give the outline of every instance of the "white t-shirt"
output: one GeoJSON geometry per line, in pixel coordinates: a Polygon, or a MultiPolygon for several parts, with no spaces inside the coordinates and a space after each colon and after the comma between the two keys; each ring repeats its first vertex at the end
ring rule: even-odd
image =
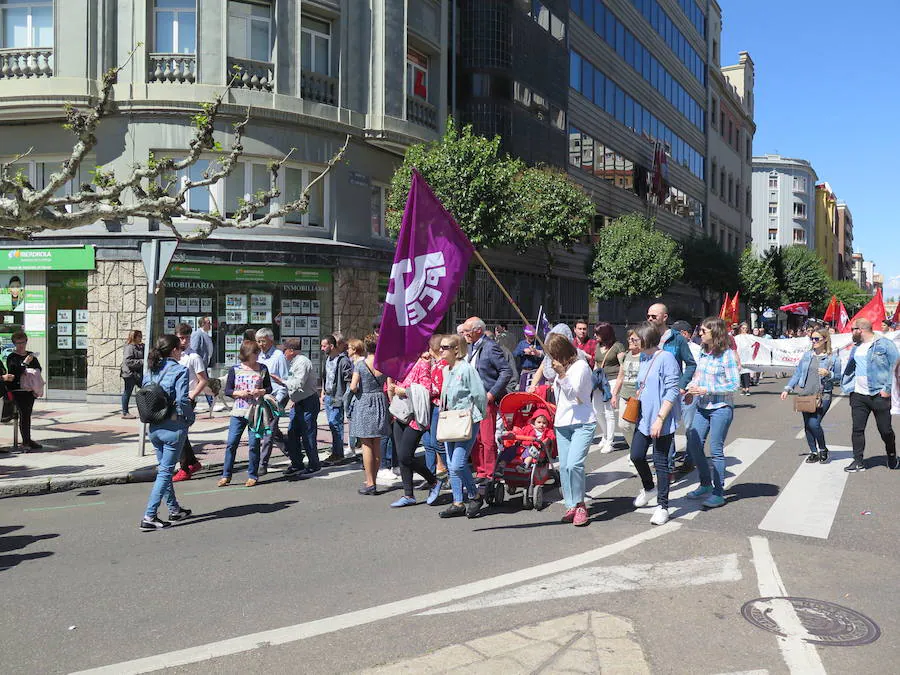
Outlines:
{"type": "Polygon", "coordinates": [[[858,345],[854,354],[856,366],[855,373],[855,393],[866,395],[871,395],[868,384],[868,355],[872,342],[865,342],[858,345]]]}
{"type": "Polygon", "coordinates": [[[183,354],[178,363],[187,368],[189,373],[189,394],[193,391],[197,383],[199,373],[206,373],[207,368],[202,358],[195,352],[183,354]]]}

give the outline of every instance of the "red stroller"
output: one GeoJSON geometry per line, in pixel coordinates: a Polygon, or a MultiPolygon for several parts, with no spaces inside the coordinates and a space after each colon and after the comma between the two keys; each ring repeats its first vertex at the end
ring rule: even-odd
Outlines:
{"type": "Polygon", "coordinates": [[[524,489],[523,504],[526,509],[541,510],[544,506],[544,486],[553,478],[558,482],[557,474],[553,469],[553,460],[557,457],[555,439],[551,428],[556,407],[535,394],[522,392],[507,394],[500,402],[499,409],[506,431],[501,435],[496,469],[493,478],[486,486],[485,499],[489,505],[501,505],[504,499],[504,490],[512,496],[520,489],[524,489]],[[549,425],[543,441],[537,438],[530,424],[533,415],[540,411],[546,412],[549,425]]]}

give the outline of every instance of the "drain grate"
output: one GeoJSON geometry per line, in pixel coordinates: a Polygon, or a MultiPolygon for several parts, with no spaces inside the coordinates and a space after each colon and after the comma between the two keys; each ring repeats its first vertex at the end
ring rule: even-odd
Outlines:
{"type": "Polygon", "coordinates": [[[820,646],[858,646],[872,643],[880,637],[882,631],[871,619],[852,609],[830,602],[802,597],[765,597],[748,601],[741,608],[742,615],[752,624],[766,631],[785,637],[799,637],[788,633],[773,619],[773,610],[781,603],[790,603],[806,632],[800,636],[806,642],[820,646]]]}

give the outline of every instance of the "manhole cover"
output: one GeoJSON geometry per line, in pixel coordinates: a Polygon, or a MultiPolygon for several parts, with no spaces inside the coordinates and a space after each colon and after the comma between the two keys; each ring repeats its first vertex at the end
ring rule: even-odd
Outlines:
{"type": "Polygon", "coordinates": [[[779,608],[779,603],[787,603],[792,607],[804,630],[800,637],[809,643],[825,646],[858,646],[872,643],[880,637],[881,633],[880,629],[872,620],[856,611],[830,602],[806,598],[792,597],[766,597],[748,601],[741,607],[741,612],[745,619],[760,628],[783,637],[797,637],[776,621],[780,610],[787,610],[788,606],[779,608]]]}

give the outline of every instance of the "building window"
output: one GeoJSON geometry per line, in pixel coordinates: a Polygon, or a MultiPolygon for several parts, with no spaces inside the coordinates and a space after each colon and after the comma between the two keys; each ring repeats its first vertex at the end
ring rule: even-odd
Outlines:
{"type": "Polygon", "coordinates": [[[768,208],[768,212],[770,216],[777,216],[777,213],[778,207],[777,203],[769,203],[768,208]]]}
{"type": "Polygon", "coordinates": [[[794,202],[793,206],[793,210],[794,218],[803,219],[807,219],[807,204],[800,202],[794,202]]]}
{"type": "Polygon", "coordinates": [[[407,54],[407,94],[428,101],[428,57],[412,49],[408,49],[407,54]]]}
{"type": "Polygon", "coordinates": [[[750,186],[746,190],[745,209],[746,215],[750,216],[752,213],[752,192],[750,186]]]}
{"type": "Polygon", "coordinates": [[[301,19],[301,69],[327,76],[331,76],[330,58],[331,24],[325,21],[304,15],[301,19]]]}
{"type": "Polygon", "coordinates": [[[806,244],[806,233],[804,229],[800,228],[795,228],[793,231],[793,243],[798,244],[806,244]]]}
{"type": "Polygon", "coordinates": [[[728,182],[728,191],[727,200],[729,205],[733,205],[734,201],[734,184],[733,177],[729,175],[728,182]]]}
{"type": "Polygon", "coordinates": [[[748,133],[746,140],[746,159],[751,162],[752,159],[752,138],[748,133]]]}
{"type": "Polygon", "coordinates": [[[775,173],[771,173],[768,178],[768,185],[770,189],[778,189],[778,175],[775,173]]]}
{"type": "Polygon", "coordinates": [[[808,185],[806,176],[794,176],[792,180],[793,184],[793,191],[805,193],[808,185]]]}
{"type": "Polygon", "coordinates": [[[272,26],[271,7],[268,2],[230,0],[228,4],[228,54],[233,57],[268,63],[272,61],[272,26]]]}
{"type": "Polygon", "coordinates": [[[719,105],[717,99],[713,98],[712,100],[711,113],[712,113],[711,120],[711,125],[713,128],[717,128],[717,122],[718,118],[717,111],[719,105]]]}
{"type": "Polygon", "coordinates": [[[729,145],[733,145],[734,142],[733,137],[734,130],[733,125],[733,123],[730,119],[728,122],[728,141],[729,145]]]}
{"type": "Polygon", "coordinates": [[[737,181],[735,186],[734,205],[735,209],[740,210],[741,201],[741,186],[740,181],[737,181]]]}
{"type": "Polygon", "coordinates": [[[371,185],[370,204],[371,232],[373,236],[380,237],[388,237],[385,224],[385,189],[377,185],[371,185]]]}
{"type": "Polygon", "coordinates": [[[0,0],[0,15],[2,15],[2,31],[0,47],[5,48],[22,48],[53,47],[53,4],[51,0],[24,2],[20,0],[0,0]]]}
{"type": "Polygon", "coordinates": [[[714,159],[712,163],[711,184],[711,190],[713,194],[716,194],[717,188],[716,184],[717,170],[717,163],[714,159]]]}
{"type": "MultiPolygon", "coordinates": [[[[10,176],[15,177],[21,175],[35,190],[40,190],[46,187],[51,181],[52,174],[60,172],[62,168],[62,162],[45,160],[35,161],[22,160],[9,166],[10,176]]],[[[62,197],[71,195],[79,191],[82,182],[86,182],[91,179],[86,176],[87,170],[79,168],[75,173],[74,177],[55,192],[54,197],[62,197]]],[[[84,160],[82,167],[93,166],[93,158],[84,160]]],[[[73,212],[73,206],[69,205],[65,207],[68,212],[73,212]]],[[[10,161],[10,157],[0,161],[10,161]]]]}
{"type": "MultiPolygon", "coordinates": [[[[309,204],[306,213],[293,212],[285,217],[285,223],[325,229],[327,222],[327,201],[329,176],[326,176],[315,183],[309,193],[309,204]]],[[[322,171],[310,168],[288,168],[285,175],[284,199],[286,203],[298,199],[303,191],[309,184],[322,176],[322,171]]]]}
{"type": "Polygon", "coordinates": [[[768,243],[776,243],[778,239],[778,229],[769,228],[768,231],[768,243]]]}
{"type": "Polygon", "coordinates": [[[154,10],[154,52],[162,54],[196,54],[196,5],[195,0],[156,0],[154,10]]]}
{"type": "Polygon", "coordinates": [[[723,201],[726,199],[726,178],[725,169],[721,169],[719,176],[719,194],[723,201]]]}
{"type": "MultiPolygon", "coordinates": [[[[209,159],[199,159],[194,164],[175,174],[162,174],[161,183],[168,187],[168,194],[173,195],[183,188],[188,181],[195,182],[204,180],[204,173],[208,171],[210,167],[209,159]]],[[[210,205],[216,200],[215,196],[219,188],[219,182],[210,186],[205,186],[189,189],[185,194],[185,208],[198,213],[210,213],[210,205]]]]}

